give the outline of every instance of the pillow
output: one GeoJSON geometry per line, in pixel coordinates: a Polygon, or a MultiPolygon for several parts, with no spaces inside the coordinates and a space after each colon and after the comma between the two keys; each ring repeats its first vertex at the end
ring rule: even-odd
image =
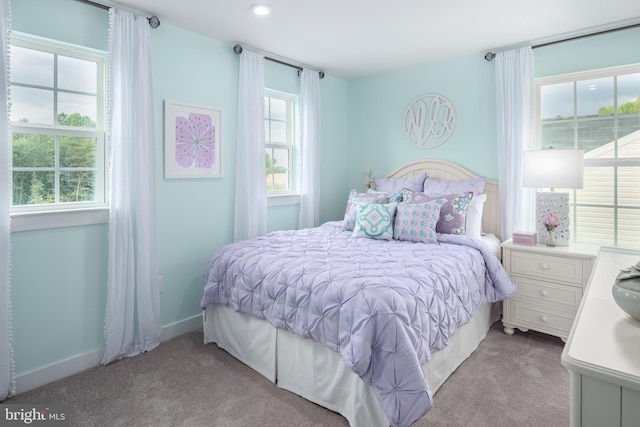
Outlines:
{"type": "Polygon", "coordinates": [[[465,235],[475,237],[481,237],[482,233],[482,220],[483,210],[484,204],[487,198],[487,194],[482,194],[478,196],[474,196],[468,206],[466,218],[466,226],[465,235]]]}
{"type": "Polygon", "coordinates": [[[377,191],[372,189],[368,189],[366,194],[386,194],[389,198],[389,202],[395,202],[399,203],[403,202],[404,197],[404,193],[401,191],[399,191],[391,193],[386,193],[377,191]]]}
{"type": "Polygon", "coordinates": [[[419,175],[405,178],[387,178],[383,177],[373,178],[376,187],[376,191],[390,193],[398,192],[405,188],[418,192],[423,190],[424,182],[427,176],[425,172],[419,175]]]}
{"type": "Polygon", "coordinates": [[[389,203],[389,195],[382,193],[361,193],[354,189],[350,193],[345,213],[343,224],[343,230],[352,231],[355,225],[355,218],[356,212],[352,201],[357,200],[368,203],[389,203]]]}
{"type": "Polygon", "coordinates": [[[414,203],[425,202],[442,198],[447,199],[440,211],[440,217],[436,227],[437,233],[461,235],[465,234],[466,224],[466,213],[470,202],[473,196],[472,192],[467,192],[460,194],[430,195],[422,193],[410,192],[406,192],[405,195],[407,198],[408,203],[414,203]]]}
{"type": "Polygon", "coordinates": [[[439,219],[441,208],[447,199],[436,199],[425,203],[403,203],[398,205],[397,209],[393,235],[393,239],[401,241],[409,241],[419,243],[437,243],[436,229],[436,225],[439,219]]]}
{"type": "Polygon", "coordinates": [[[396,211],[397,203],[379,204],[364,204],[361,202],[354,202],[356,213],[356,219],[352,236],[358,238],[370,238],[384,240],[392,240],[393,236],[393,223],[396,211]]]}
{"type": "Polygon", "coordinates": [[[481,195],[484,191],[486,180],[486,176],[473,179],[465,180],[438,180],[430,178],[426,178],[422,192],[428,194],[459,194],[467,192],[472,192],[474,196],[481,195]]]}

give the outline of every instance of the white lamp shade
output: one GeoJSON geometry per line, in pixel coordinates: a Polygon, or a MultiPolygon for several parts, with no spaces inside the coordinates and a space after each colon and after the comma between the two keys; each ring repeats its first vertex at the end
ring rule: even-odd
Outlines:
{"type": "Polygon", "coordinates": [[[584,154],[583,150],[573,150],[550,149],[546,150],[539,150],[525,151],[523,157],[523,185],[526,187],[549,188],[568,188],[577,189],[583,187],[584,162],[584,154]]]}

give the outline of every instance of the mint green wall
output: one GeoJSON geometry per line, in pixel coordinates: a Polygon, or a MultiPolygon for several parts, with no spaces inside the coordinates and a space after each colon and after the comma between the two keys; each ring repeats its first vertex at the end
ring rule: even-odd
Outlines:
{"type": "Polygon", "coordinates": [[[535,77],[537,78],[612,67],[640,63],[640,28],[635,28],[567,42],[534,49],[535,67],[535,77]]]}
{"type": "Polygon", "coordinates": [[[12,286],[11,295],[13,311],[13,341],[16,375],[96,349],[104,347],[103,330],[106,297],[107,257],[107,224],[82,227],[74,227],[16,233],[12,234],[12,286]]]}
{"type": "MultiPolygon", "coordinates": [[[[480,51],[477,55],[403,70],[349,82],[348,112],[349,144],[348,150],[349,168],[348,178],[349,188],[362,188],[363,173],[366,168],[371,168],[374,176],[382,176],[410,161],[427,158],[450,160],[462,165],[478,174],[497,180],[496,116],[495,111],[495,61],[487,62],[480,51]],[[409,104],[416,98],[427,93],[437,93],[449,99],[456,110],[457,124],[452,137],[441,146],[433,149],[421,149],[414,146],[405,138],[402,126],[403,115],[409,104]]],[[[640,63],[640,29],[633,29],[558,44],[534,50],[535,76],[540,77],[631,64],[640,63]]]]}
{"type": "MultiPolygon", "coordinates": [[[[164,292],[161,296],[161,319],[164,326],[201,314],[199,303],[202,295],[202,270],[214,250],[232,241],[233,233],[237,76],[239,57],[233,53],[231,46],[163,23],[151,33],[156,133],[158,249],[160,273],[164,278],[164,292]],[[164,100],[173,100],[214,106],[222,109],[223,178],[165,180],[163,168],[164,100]]],[[[108,225],[98,225],[12,233],[12,274],[13,342],[17,376],[104,347],[103,323],[106,300],[108,225]]],[[[12,26],[14,30],[106,50],[108,33],[108,12],[70,0],[21,0],[12,2],[12,26]]],[[[321,193],[321,217],[323,221],[339,217],[344,209],[342,197],[330,187],[346,187],[346,158],[335,153],[344,152],[347,140],[347,82],[328,76],[320,82],[323,112],[321,165],[331,164],[336,170],[323,170],[321,193]],[[324,157],[336,155],[336,161],[324,157]]],[[[267,62],[265,69],[265,82],[268,87],[294,93],[299,90],[299,80],[295,69],[267,62]]],[[[270,207],[268,224],[270,230],[298,228],[298,206],[270,207]]]]}
{"type": "Polygon", "coordinates": [[[365,168],[371,168],[374,176],[382,176],[411,161],[423,159],[446,159],[462,165],[481,175],[497,179],[496,132],[494,66],[483,59],[482,55],[470,57],[413,68],[350,82],[349,89],[349,141],[348,156],[351,166],[349,177],[350,187],[361,189],[365,168]],[[456,113],[456,127],[450,139],[440,146],[432,149],[424,149],[414,146],[406,139],[403,129],[403,116],[410,103],[418,97],[429,93],[439,94],[449,99],[453,105],[456,113]]]}

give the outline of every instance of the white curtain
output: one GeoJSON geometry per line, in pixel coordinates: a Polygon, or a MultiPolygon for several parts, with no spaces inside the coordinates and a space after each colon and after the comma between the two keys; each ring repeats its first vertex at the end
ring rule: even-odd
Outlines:
{"type": "Polygon", "coordinates": [[[266,234],[267,228],[267,202],[264,127],[264,57],[256,53],[244,50],[240,56],[237,125],[236,169],[235,195],[234,240],[237,241],[252,238],[266,234]]]}
{"type": "Polygon", "coordinates": [[[147,19],[118,9],[110,8],[110,38],[109,49],[110,71],[110,127],[111,169],[108,280],[108,289],[105,328],[106,350],[101,363],[106,364],[124,357],[133,356],[158,346],[161,334],[156,243],[155,145],[150,47],[150,31],[147,19]]]}
{"type": "Polygon", "coordinates": [[[319,78],[319,72],[304,69],[301,74],[301,149],[302,153],[301,198],[299,217],[299,228],[315,227],[319,225],[319,209],[318,205],[319,191],[319,169],[320,147],[320,107],[321,109],[319,78]]]}
{"type": "Polygon", "coordinates": [[[11,331],[10,276],[10,210],[12,193],[10,165],[11,157],[11,138],[9,129],[8,66],[9,4],[9,0],[0,0],[0,96],[3,100],[0,104],[0,401],[15,394],[14,364],[12,354],[11,331]]]}
{"type": "Polygon", "coordinates": [[[497,141],[502,223],[501,233],[503,240],[511,238],[514,231],[531,231],[533,214],[533,189],[523,188],[523,167],[522,163],[523,151],[531,148],[531,123],[533,80],[533,52],[529,46],[496,54],[496,93],[497,115],[497,141]]]}

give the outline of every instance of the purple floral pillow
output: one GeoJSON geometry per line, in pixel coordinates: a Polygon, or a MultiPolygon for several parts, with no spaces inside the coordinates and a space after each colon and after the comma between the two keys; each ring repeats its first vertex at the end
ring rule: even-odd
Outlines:
{"type": "Polygon", "coordinates": [[[436,225],[439,219],[441,207],[448,200],[444,199],[436,199],[422,203],[400,203],[397,207],[396,216],[393,233],[393,240],[408,241],[419,243],[437,243],[436,229],[436,225]]]}
{"type": "Polygon", "coordinates": [[[361,193],[354,189],[350,193],[345,213],[343,224],[343,230],[353,231],[354,229],[356,218],[356,209],[353,203],[355,201],[366,203],[389,203],[389,195],[381,193],[361,193]]]}
{"type": "Polygon", "coordinates": [[[405,199],[409,203],[415,203],[426,202],[437,199],[447,199],[440,211],[440,217],[436,227],[436,232],[446,234],[450,234],[461,235],[465,234],[466,226],[466,217],[468,206],[473,196],[473,192],[467,192],[460,194],[453,194],[439,195],[414,192],[405,192],[405,199]]]}

